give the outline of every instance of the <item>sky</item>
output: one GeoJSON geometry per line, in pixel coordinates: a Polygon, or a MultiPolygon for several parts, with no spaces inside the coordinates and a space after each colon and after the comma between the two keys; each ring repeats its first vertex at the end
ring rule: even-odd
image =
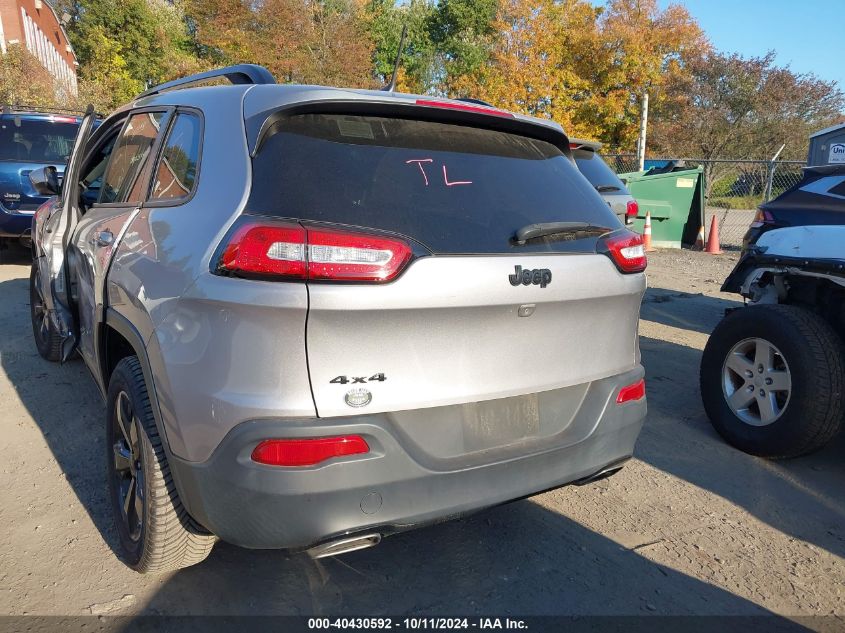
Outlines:
{"type": "Polygon", "coordinates": [[[671,3],[684,5],[700,25],[716,49],[722,52],[737,52],[744,56],[763,56],[769,49],[777,52],[776,62],[778,66],[789,66],[793,71],[801,73],[812,72],[821,79],[837,82],[840,89],[845,91],[845,62],[839,45],[842,40],[842,17],[845,12],[845,0],[659,0],[660,6],[664,8],[671,3]]]}

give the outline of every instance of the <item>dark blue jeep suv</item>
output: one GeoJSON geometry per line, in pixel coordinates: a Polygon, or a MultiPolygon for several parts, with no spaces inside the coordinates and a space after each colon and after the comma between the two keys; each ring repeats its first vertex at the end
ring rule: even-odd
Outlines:
{"type": "Polygon", "coordinates": [[[79,116],[42,111],[37,108],[5,106],[0,114],[0,240],[13,239],[28,240],[34,211],[48,198],[36,192],[28,177],[30,172],[40,167],[50,165],[57,167],[60,178],[63,173],[65,164],[70,153],[81,120],[79,116]]]}

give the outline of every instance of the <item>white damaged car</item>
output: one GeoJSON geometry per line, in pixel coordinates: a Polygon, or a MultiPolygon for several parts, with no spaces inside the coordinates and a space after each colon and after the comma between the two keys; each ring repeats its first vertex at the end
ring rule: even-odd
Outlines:
{"type": "Polygon", "coordinates": [[[743,295],[747,306],[729,311],[713,332],[706,346],[701,363],[700,384],[704,407],[716,430],[732,445],[749,453],[770,458],[794,457],[819,449],[841,430],[845,413],[845,358],[842,335],[845,324],[845,190],[845,166],[808,168],[802,181],[778,198],[762,206],[746,237],[743,255],[721,289],[743,295]]]}

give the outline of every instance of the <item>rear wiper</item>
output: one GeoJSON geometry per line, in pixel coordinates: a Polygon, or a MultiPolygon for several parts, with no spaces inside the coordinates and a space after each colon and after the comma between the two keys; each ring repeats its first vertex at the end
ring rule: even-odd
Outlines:
{"type": "Polygon", "coordinates": [[[518,230],[514,237],[515,243],[520,245],[525,243],[530,240],[560,234],[570,234],[582,232],[586,232],[596,235],[600,235],[609,231],[608,227],[603,227],[583,222],[551,222],[549,223],[539,223],[526,225],[518,230]]]}
{"type": "Polygon", "coordinates": [[[621,189],[620,187],[615,185],[609,184],[603,185],[595,185],[595,189],[600,193],[614,191],[620,191],[621,189]]]}

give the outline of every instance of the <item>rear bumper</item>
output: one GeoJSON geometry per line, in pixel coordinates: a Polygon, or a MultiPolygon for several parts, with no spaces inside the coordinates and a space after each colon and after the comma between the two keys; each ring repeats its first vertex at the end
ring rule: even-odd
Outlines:
{"type": "Polygon", "coordinates": [[[10,211],[0,204],[0,237],[20,237],[31,232],[32,220],[34,212],[28,211],[10,211]]]}
{"type": "Polygon", "coordinates": [[[497,460],[495,450],[487,456],[475,454],[463,466],[450,459],[448,464],[422,461],[384,414],[341,419],[269,420],[245,422],[232,430],[205,463],[189,462],[171,456],[170,463],[179,494],[193,518],[224,540],[243,547],[301,549],[341,536],[367,531],[388,534],[424,524],[436,522],[582,480],[630,457],[647,412],[645,399],[616,406],[615,397],[619,389],[640,379],[644,370],[640,368],[590,385],[591,398],[604,401],[587,434],[574,441],[538,445],[526,443],[530,448],[521,453],[508,446],[507,456],[497,460]],[[254,447],[262,440],[275,437],[312,437],[355,433],[364,437],[372,449],[368,455],[337,459],[310,468],[279,468],[257,464],[249,458],[254,447]]]}

